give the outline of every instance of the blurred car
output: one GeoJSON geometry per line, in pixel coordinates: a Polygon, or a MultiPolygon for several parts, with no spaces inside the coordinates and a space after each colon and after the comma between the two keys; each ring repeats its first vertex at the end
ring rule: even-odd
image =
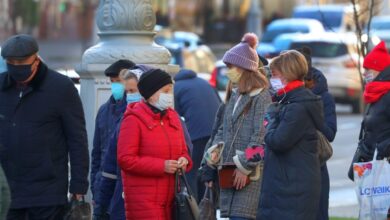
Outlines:
{"type": "Polygon", "coordinates": [[[257,50],[260,55],[265,57],[269,52],[276,51],[274,41],[277,37],[283,34],[296,33],[318,33],[325,32],[324,28],[320,22],[316,20],[312,19],[300,19],[294,18],[296,19],[282,19],[276,20],[272,22],[268,25],[259,45],[257,50]]]}
{"type": "Polygon", "coordinates": [[[345,34],[326,33],[328,34],[312,35],[308,35],[302,36],[294,40],[290,45],[290,49],[294,49],[301,48],[305,46],[310,48],[312,52],[312,65],[322,71],[328,82],[329,91],[334,97],[336,102],[351,105],[353,113],[362,113],[364,106],[362,99],[362,84],[360,75],[357,64],[359,58],[356,47],[356,36],[353,34],[345,34]]]}
{"type": "Polygon", "coordinates": [[[270,59],[279,55],[281,51],[288,50],[292,41],[296,38],[302,34],[300,33],[291,33],[289,34],[282,34],[275,38],[272,42],[272,46],[270,45],[262,45],[258,46],[257,50],[258,54],[260,54],[265,57],[265,58],[270,59]]]}
{"type": "MultiPolygon", "coordinates": [[[[373,39],[375,45],[370,45],[369,48],[373,48],[377,43],[379,43],[377,39],[374,38],[378,37],[380,41],[381,40],[385,41],[387,49],[389,50],[390,48],[390,16],[376,16],[372,18],[370,29],[370,37],[372,41],[373,39]]],[[[363,41],[366,41],[368,37],[367,35],[363,35],[363,41]]]]}
{"type": "Polygon", "coordinates": [[[328,31],[340,32],[344,32],[353,31],[355,27],[353,17],[353,9],[352,5],[311,5],[309,6],[298,6],[294,8],[292,16],[294,18],[304,18],[315,19],[321,22],[324,28],[328,31]]]}
{"type": "Polygon", "coordinates": [[[158,44],[163,45],[171,43],[175,43],[178,44],[183,47],[185,46],[192,49],[204,44],[200,37],[196,34],[191,32],[177,31],[173,32],[169,29],[167,28],[159,27],[154,30],[158,32],[155,38],[155,42],[158,44]]]}
{"type": "MultiPolygon", "coordinates": [[[[7,71],[6,63],[2,56],[0,56],[0,73],[2,73],[6,71],[7,71]]],[[[0,54],[1,52],[1,47],[0,49],[0,54]]]]}

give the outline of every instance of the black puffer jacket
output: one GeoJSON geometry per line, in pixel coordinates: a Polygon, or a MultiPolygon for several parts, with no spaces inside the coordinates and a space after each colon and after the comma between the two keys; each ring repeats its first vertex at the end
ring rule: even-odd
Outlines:
{"type": "Polygon", "coordinates": [[[66,204],[68,191],[74,194],[86,194],[88,187],[88,173],[89,163],[87,138],[83,108],[77,91],[72,82],[69,78],[49,69],[45,64],[40,62],[37,73],[32,81],[25,89],[21,90],[7,73],[0,74],[0,160],[9,183],[12,199],[11,208],[16,209],[33,207],[54,206],[66,204]],[[71,168],[69,185],[68,164],[69,159],[71,168]]]}
{"type": "Polygon", "coordinates": [[[267,127],[267,133],[265,138],[266,148],[266,152],[260,204],[260,219],[275,220],[286,219],[303,220],[316,219],[320,195],[320,166],[317,154],[317,135],[316,130],[321,130],[324,123],[322,104],[321,99],[313,94],[310,90],[301,87],[289,92],[288,92],[281,102],[279,110],[275,114],[274,118],[267,127]]]}
{"type": "MultiPolygon", "coordinates": [[[[376,102],[369,105],[364,117],[363,126],[364,124],[364,149],[362,149],[369,157],[363,159],[366,161],[372,160],[374,153],[376,147],[378,150],[378,158],[390,157],[390,91],[384,95],[376,102]]],[[[376,77],[374,81],[379,82],[390,82],[390,66],[383,71],[376,77]]]]}

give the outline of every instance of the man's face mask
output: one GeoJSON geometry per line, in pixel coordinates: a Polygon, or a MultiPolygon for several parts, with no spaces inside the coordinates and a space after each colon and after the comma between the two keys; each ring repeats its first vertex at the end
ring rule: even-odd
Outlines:
{"type": "Polygon", "coordinates": [[[32,68],[33,64],[38,60],[34,60],[34,62],[30,64],[24,65],[16,65],[8,63],[7,64],[7,68],[10,75],[15,81],[19,82],[23,82],[30,78],[30,77],[32,74],[32,68]]]}

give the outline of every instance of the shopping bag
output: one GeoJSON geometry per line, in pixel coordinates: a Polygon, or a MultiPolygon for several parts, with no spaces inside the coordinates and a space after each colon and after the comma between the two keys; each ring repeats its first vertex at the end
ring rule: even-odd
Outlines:
{"type": "Polygon", "coordinates": [[[354,163],[353,168],[354,172],[354,176],[355,182],[357,186],[356,191],[360,206],[359,217],[360,220],[386,220],[387,218],[388,211],[390,207],[390,165],[387,160],[376,160],[376,152],[373,161],[368,162],[364,162],[354,163]]]}
{"type": "Polygon", "coordinates": [[[213,197],[213,192],[212,188],[208,187],[206,187],[205,193],[203,198],[199,205],[200,215],[199,219],[200,218],[202,220],[216,220],[216,209],[213,197]]]}

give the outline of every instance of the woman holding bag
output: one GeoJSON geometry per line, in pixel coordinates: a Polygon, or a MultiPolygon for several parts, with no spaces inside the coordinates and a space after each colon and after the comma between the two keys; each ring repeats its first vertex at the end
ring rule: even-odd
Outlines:
{"type": "MultiPolygon", "coordinates": [[[[208,167],[215,167],[226,164],[234,164],[235,169],[233,175],[223,177],[220,174],[220,203],[221,217],[228,217],[232,220],[237,219],[255,219],[256,215],[259,198],[261,180],[260,167],[263,139],[265,131],[263,124],[265,110],[271,102],[271,98],[268,92],[268,82],[265,76],[259,72],[258,68],[259,58],[256,52],[256,48],[258,41],[257,36],[253,34],[246,34],[240,43],[225,53],[223,60],[227,65],[229,70],[227,74],[230,80],[233,84],[233,91],[230,98],[226,104],[223,116],[223,121],[213,142],[213,146],[209,148],[205,155],[208,167]],[[222,186],[226,183],[232,183],[232,186],[222,186]],[[221,148],[218,144],[224,142],[224,147],[221,148]]],[[[224,172],[224,165],[218,172],[224,172]]],[[[207,176],[207,171],[202,174],[207,176]]],[[[211,168],[208,171],[213,172],[211,168]]],[[[207,183],[210,182],[208,178],[207,183]]]]}
{"type": "MultiPolygon", "coordinates": [[[[365,162],[372,161],[375,150],[376,148],[378,152],[376,159],[380,160],[384,158],[390,157],[390,75],[390,56],[386,48],[385,42],[381,41],[365,58],[362,66],[366,69],[364,76],[366,84],[363,96],[365,102],[368,106],[363,119],[359,144],[352,163],[359,162],[365,162]]],[[[353,181],[353,175],[352,164],[349,172],[349,176],[353,181]]]]}
{"type": "Polygon", "coordinates": [[[126,216],[126,220],[147,220],[151,219],[168,220],[172,219],[172,209],[175,192],[175,174],[179,169],[183,169],[187,171],[191,168],[192,164],[187,148],[178,114],[172,109],[173,103],[173,95],[172,91],[173,85],[172,79],[168,73],[158,69],[154,69],[146,72],[142,75],[138,84],[138,88],[140,93],[146,101],[142,101],[133,105],[129,105],[124,116],[120,131],[118,143],[118,162],[122,172],[122,178],[124,193],[126,216]]]}
{"type": "Polygon", "coordinates": [[[260,197],[260,202],[259,219],[274,220],[286,219],[303,220],[309,220],[316,219],[320,195],[320,165],[317,150],[317,140],[318,142],[317,130],[321,130],[324,123],[322,102],[320,98],[304,87],[304,78],[308,71],[307,63],[304,56],[297,51],[293,50],[283,53],[274,59],[270,65],[272,73],[271,84],[277,93],[276,98],[278,102],[271,105],[267,111],[266,122],[267,132],[265,138],[266,149],[264,167],[263,182],[260,197]]]}

